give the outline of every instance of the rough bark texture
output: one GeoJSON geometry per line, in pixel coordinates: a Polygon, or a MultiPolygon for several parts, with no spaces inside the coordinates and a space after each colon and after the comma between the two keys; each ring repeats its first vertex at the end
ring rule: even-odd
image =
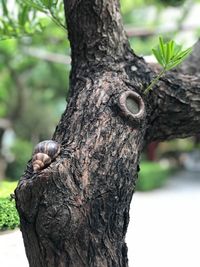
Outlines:
{"type": "MultiPolygon", "coordinates": [[[[151,93],[153,108],[150,118],[149,128],[147,131],[146,138],[147,142],[157,140],[161,141],[170,139],[178,137],[182,138],[197,134],[200,132],[199,128],[200,122],[200,78],[195,72],[195,75],[191,75],[183,73],[180,71],[175,71],[171,72],[168,72],[161,80],[155,90],[151,93]]],[[[184,69],[187,68],[185,64],[184,69]]]]}
{"type": "Polygon", "coordinates": [[[58,125],[53,138],[62,145],[61,153],[52,163],[49,167],[37,173],[33,173],[31,162],[28,165],[27,170],[20,180],[16,193],[16,200],[21,222],[21,228],[28,259],[31,267],[128,267],[127,250],[125,242],[125,236],[129,220],[129,208],[137,177],[139,156],[142,148],[145,144],[153,140],[164,140],[172,137],[187,136],[197,132],[200,125],[200,103],[199,82],[196,78],[176,73],[170,73],[164,77],[154,91],[147,96],[143,96],[143,91],[155,73],[145,62],[131,51],[121,23],[118,1],[100,0],[89,1],[65,0],[65,9],[72,51],[72,66],[69,104],[58,125]]]}

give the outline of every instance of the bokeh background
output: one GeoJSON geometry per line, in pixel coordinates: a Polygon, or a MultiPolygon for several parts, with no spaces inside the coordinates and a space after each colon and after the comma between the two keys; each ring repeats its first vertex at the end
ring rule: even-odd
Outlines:
{"type": "MultiPolygon", "coordinates": [[[[15,229],[20,225],[14,202],[10,197],[31,156],[34,145],[42,140],[50,139],[67,103],[70,66],[70,48],[66,30],[62,28],[64,23],[62,1],[58,1],[56,11],[48,12],[40,12],[34,5],[27,8],[18,1],[11,0],[7,1],[0,0],[1,9],[0,14],[0,243],[1,241],[1,233],[9,229],[15,229]]],[[[132,219],[130,225],[127,239],[130,253],[130,266],[141,267],[150,266],[154,267],[161,266],[180,267],[189,266],[195,267],[200,266],[198,258],[197,245],[199,248],[200,232],[197,222],[199,223],[200,187],[200,135],[184,139],[180,139],[159,143],[153,143],[144,149],[141,160],[141,168],[137,185],[137,189],[131,208],[132,219]],[[135,256],[132,260],[133,252],[135,256]]],[[[200,1],[180,0],[121,0],[121,6],[125,27],[132,47],[136,53],[145,57],[148,62],[154,62],[151,51],[158,43],[158,36],[162,35],[165,39],[172,39],[181,44],[186,48],[192,45],[200,38],[200,1]]],[[[30,3],[35,1],[23,1],[30,3]]],[[[18,265],[24,267],[27,265],[18,265]]]]}

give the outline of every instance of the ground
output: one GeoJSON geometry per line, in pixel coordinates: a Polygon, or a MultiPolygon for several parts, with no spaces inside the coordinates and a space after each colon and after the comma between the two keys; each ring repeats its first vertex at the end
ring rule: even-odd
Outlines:
{"type": "MultiPolygon", "coordinates": [[[[168,182],[164,188],[147,193],[135,193],[132,203],[130,215],[131,219],[127,235],[127,241],[129,249],[129,266],[132,267],[180,267],[186,267],[190,266],[195,267],[200,267],[199,249],[200,245],[200,172],[187,172],[183,171],[170,178],[168,182]]],[[[26,259],[20,231],[10,231],[0,235],[0,255],[2,267],[28,267],[28,263],[26,259]]]]}

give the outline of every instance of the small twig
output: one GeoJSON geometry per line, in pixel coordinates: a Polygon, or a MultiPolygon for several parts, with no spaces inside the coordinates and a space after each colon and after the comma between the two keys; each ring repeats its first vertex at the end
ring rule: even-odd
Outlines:
{"type": "Polygon", "coordinates": [[[144,92],[145,96],[150,90],[152,90],[154,85],[155,85],[165,72],[167,70],[163,69],[154,80],[152,80],[148,87],[147,87],[144,92]]]}
{"type": "Polygon", "coordinates": [[[158,81],[163,74],[167,71],[172,69],[178,65],[192,52],[192,48],[189,48],[183,51],[181,46],[176,44],[173,40],[169,40],[171,41],[165,43],[162,37],[159,37],[159,46],[156,48],[152,49],[152,51],[159,64],[162,66],[162,70],[156,77],[156,78],[151,81],[148,87],[144,90],[144,94],[147,94],[151,89],[152,91],[153,87],[158,81]]]}
{"type": "Polygon", "coordinates": [[[47,14],[50,18],[56,25],[60,27],[66,32],[67,32],[67,29],[65,25],[59,20],[58,19],[53,13],[51,9],[49,9],[49,12],[51,13],[47,14]]]}

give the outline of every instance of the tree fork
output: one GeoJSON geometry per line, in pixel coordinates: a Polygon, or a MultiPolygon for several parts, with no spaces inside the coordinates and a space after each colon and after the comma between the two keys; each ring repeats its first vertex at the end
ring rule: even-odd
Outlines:
{"type": "Polygon", "coordinates": [[[144,145],[152,140],[164,140],[171,137],[186,136],[196,133],[200,123],[199,119],[200,111],[199,81],[194,78],[188,94],[185,92],[191,78],[173,72],[163,77],[159,84],[148,96],[144,96],[143,92],[154,73],[146,63],[132,52],[129,45],[122,26],[118,1],[100,0],[91,1],[64,0],[70,42],[72,50],[72,67],[70,83],[70,97],[68,105],[52,138],[61,144],[61,153],[48,167],[35,174],[30,161],[25,173],[21,178],[15,193],[17,208],[19,212],[23,237],[27,256],[31,267],[128,267],[127,250],[125,242],[125,236],[129,220],[129,211],[130,203],[135,187],[140,153],[144,145]],[[181,132],[176,127],[181,127],[181,132]],[[176,103],[175,107],[170,103],[176,103]],[[173,123],[169,120],[173,117],[173,123]]]}

